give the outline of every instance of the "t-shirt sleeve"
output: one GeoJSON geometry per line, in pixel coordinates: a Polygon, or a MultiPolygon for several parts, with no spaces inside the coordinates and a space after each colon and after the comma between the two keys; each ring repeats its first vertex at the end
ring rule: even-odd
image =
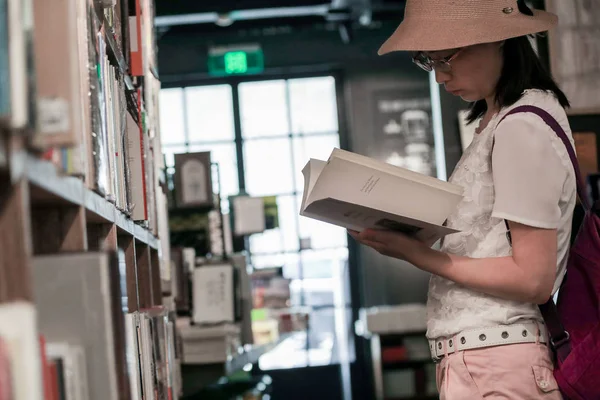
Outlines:
{"type": "Polygon", "coordinates": [[[535,116],[525,115],[516,115],[508,117],[498,125],[494,134],[495,140],[492,155],[493,178],[495,191],[495,201],[492,216],[539,228],[550,229],[558,228],[561,216],[559,204],[567,174],[566,168],[552,142],[555,134],[542,120],[537,121],[535,116]]]}

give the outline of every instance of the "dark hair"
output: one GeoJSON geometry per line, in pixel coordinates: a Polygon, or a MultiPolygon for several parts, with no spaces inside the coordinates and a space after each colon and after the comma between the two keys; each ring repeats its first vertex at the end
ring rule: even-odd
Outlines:
{"type": "MultiPolygon", "coordinates": [[[[524,91],[528,89],[538,89],[553,92],[564,109],[571,106],[566,96],[559,88],[534,51],[528,37],[522,36],[505,40],[503,47],[503,56],[504,62],[500,78],[497,84],[495,96],[497,104],[502,108],[512,105],[522,97],[524,91]]],[[[472,103],[468,118],[469,123],[484,115],[487,110],[487,102],[483,99],[472,103]]]]}

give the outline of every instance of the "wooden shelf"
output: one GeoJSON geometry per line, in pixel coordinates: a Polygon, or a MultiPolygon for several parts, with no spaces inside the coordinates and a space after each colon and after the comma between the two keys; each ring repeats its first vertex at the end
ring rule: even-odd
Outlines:
{"type": "Polygon", "coordinates": [[[81,179],[69,176],[57,175],[56,168],[52,163],[27,154],[24,158],[25,165],[22,171],[30,184],[30,192],[32,205],[81,206],[85,209],[87,220],[93,223],[102,223],[115,224],[121,234],[130,234],[138,241],[156,250],[159,248],[159,240],[146,228],[136,223],[128,216],[116,207],[116,205],[85,186],[81,179]]]}

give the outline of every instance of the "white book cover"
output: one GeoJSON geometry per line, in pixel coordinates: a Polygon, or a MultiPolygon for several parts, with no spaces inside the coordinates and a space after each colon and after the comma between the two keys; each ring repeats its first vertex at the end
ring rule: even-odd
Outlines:
{"type": "Polygon", "coordinates": [[[49,360],[55,360],[60,359],[62,362],[64,373],[65,400],[89,400],[89,393],[87,372],[84,348],[78,345],[72,345],[66,342],[52,342],[46,344],[46,354],[49,360]]]}
{"type": "Polygon", "coordinates": [[[139,333],[139,313],[137,312],[125,314],[126,344],[126,354],[129,374],[130,378],[131,400],[142,400],[142,377],[140,373],[141,359],[140,345],[138,341],[139,333]]]}
{"type": "Polygon", "coordinates": [[[38,322],[40,333],[44,335],[48,342],[65,342],[85,348],[87,375],[89,379],[89,388],[90,400],[118,400],[118,385],[115,347],[116,341],[113,317],[113,302],[121,299],[111,299],[110,265],[107,253],[72,253],[34,257],[32,268],[34,296],[38,312],[38,322]]]}
{"type": "Polygon", "coordinates": [[[193,322],[200,324],[208,324],[228,322],[233,322],[235,318],[234,291],[234,266],[227,264],[221,265],[207,265],[193,269],[193,322]]]}
{"type": "Polygon", "coordinates": [[[172,272],[170,260],[171,260],[171,253],[168,214],[168,201],[167,197],[162,190],[160,186],[156,186],[156,199],[157,209],[156,216],[157,220],[158,236],[160,240],[161,249],[160,254],[160,276],[162,281],[172,281],[174,274],[172,272]]]}
{"type": "Polygon", "coordinates": [[[12,379],[13,396],[12,400],[43,400],[43,393],[39,339],[37,327],[37,313],[34,305],[28,302],[20,301],[0,304],[0,337],[8,349],[12,379]]]}
{"type": "Polygon", "coordinates": [[[116,164],[115,147],[115,128],[114,119],[115,117],[113,108],[115,99],[114,100],[113,84],[114,86],[113,68],[110,64],[107,56],[105,56],[103,60],[104,64],[104,69],[103,69],[105,78],[104,85],[106,104],[105,102],[106,113],[108,156],[108,166],[109,188],[110,199],[116,203],[116,197],[117,197],[115,181],[116,164]]]}
{"type": "Polygon", "coordinates": [[[265,209],[264,198],[260,197],[241,196],[233,197],[233,205],[234,225],[233,229],[236,236],[240,236],[263,232],[266,228],[265,209]]]}
{"type": "Polygon", "coordinates": [[[304,181],[304,190],[300,215],[353,230],[360,231],[367,229],[389,229],[403,232],[427,241],[438,239],[455,231],[442,225],[463,198],[461,187],[435,178],[340,149],[334,149],[328,161],[311,159],[303,169],[304,181]]]}
{"type": "Polygon", "coordinates": [[[29,108],[30,106],[28,98],[29,94],[28,85],[27,36],[31,31],[33,24],[33,16],[31,0],[8,0],[7,6],[8,16],[8,55],[10,79],[10,106],[11,118],[10,125],[14,128],[23,128],[28,124],[29,108]]]}
{"type": "Polygon", "coordinates": [[[118,195],[116,192],[116,182],[115,178],[116,170],[115,139],[115,125],[114,121],[115,117],[113,107],[115,99],[114,98],[114,69],[110,64],[108,57],[104,54],[103,61],[103,85],[105,97],[106,129],[107,134],[106,139],[108,158],[107,170],[108,174],[108,186],[107,199],[116,203],[116,199],[118,195]]]}
{"type": "Polygon", "coordinates": [[[171,398],[178,398],[179,388],[176,374],[175,333],[175,329],[173,321],[168,321],[166,325],[167,329],[167,344],[166,342],[168,353],[168,384],[171,398]]]}
{"type": "Polygon", "coordinates": [[[89,154],[88,148],[91,146],[91,113],[89,71],[88,60],[89,50],[88,35],[87,2],[83,1],[77,1],[77,28],[77,41],[79,84],[79,93],[80,109],[82,114],[80,119],[81,125],[78,129],[79,131],[79,145],[71,152],[76,153],[73,156],[72,174],[83,177],[89,184],[90,174],[89,167],[90,161],[88,160],[89,154]]]}
{"type": "Polygon", "coordinates": [[[141,354],[143,395],[144,400],[155,400],[156,388],[155,383],[156,377],[155,364],[155,360],[153,352],[152,342],[154,337],[151,326],[151,320],[149,316],[144,313],[140,313],[140,328],[139,345],[141,354]]]}

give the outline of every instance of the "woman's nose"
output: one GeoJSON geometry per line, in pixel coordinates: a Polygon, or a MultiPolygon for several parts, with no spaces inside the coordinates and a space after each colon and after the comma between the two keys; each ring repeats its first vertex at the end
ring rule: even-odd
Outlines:
{"type": "Polygon", "coordinates": [[[436,80],[438,84],[443,84],[449,81],[451,76],[450,73],[441,71],[439,69],[435,69],[435,74],[436,80]]]}

